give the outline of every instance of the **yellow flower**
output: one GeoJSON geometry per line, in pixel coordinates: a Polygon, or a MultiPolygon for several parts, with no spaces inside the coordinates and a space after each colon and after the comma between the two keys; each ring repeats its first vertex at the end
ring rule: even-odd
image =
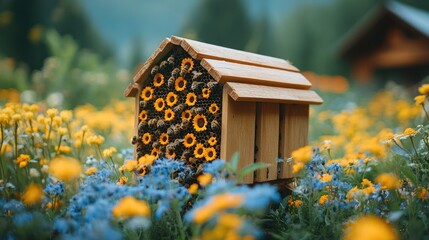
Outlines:
{"type": "Polygon", "coordinates": [[[202,158],[204,157],[206,152],[204,148],[204,145],[200,143],[198,143],[195,148],[194,151],[194,156],[197,158],[202,158]]]}
{"type": "Polygon", "coordinates": [[[125,170],[129,171],[127,172],[132,172],[137,166],[138,162],[135,160],[127,160],[124,165],[122,165],[119,169],[119,171],[123,172],[125,170]]]}
{"type": "Polygon", "coordinates": [[[89,136],[87,139],[87,144],[90,145],[99,145],[99,146],[103,144],[104,140],[105,140],[103,136],[99,135],[92,135],[94,136],[89,136]]]}
{"type": "Polygon", "coordinates": [[[162,133],[159,139],[159,143],[162,145],[167,145],[169,142],[169,135],[166,133],[162,133]]]}
{"type": "Polygon", "coordinates": [[[324,195],[322,195],[319,199],[319,203],[320,205],[324,205],[328,200],[328,195],[326,194],[324,195]]]}
{"type": "Polygon", "coordinates": [[[165,110],[164,118],[166,121],[170,121],[174,119],[175,115],[174,111],[170,109],[166,109],[168,110],[165,110]]]}
{"type": "Polygon", "coordinates": [[[152,141],[151,140],[152,137],[150,133],[144,133],[142,137],[142,140],[143,144],[147,145],[148,144],[152,141]]]}
{"type": "Polygon", "coordinates": [[[163,98],[158,98],[155,102],[154,104],[155,110],[159,112],[163,110],[165,106],[165,102],[163,98]]]}
{"type": "Polygon", "coordinates": [[[428,192],[426,188],[420,187],[419,186],[416,190],[418,191],[416,191],[417,193],[417,197],[422,200],[426,200],[428,196],[428,192]]]}
{"type": "Polygon", "coordinates": [[[418,92],[421,94],[427,95],[428,93],[429,95],[429,84],[424,84],[418,88],[418,92]]]}
{"type": "Polygon", "coordinates": [[[85,173],[88,175],[91,175],[97,171],[97,168],[93,167],[91,167],[87,169],[85,173]]]}
{"type": "Polygon", "coordinates": [[[182,112],[181,116],[182,120],[186,120],[190,121],[192,117],[192,114],[190,110],[186,110],[182,112]]]}
{"type": "Polygon", "coordinates": [[[394,228],[384,219],[377,216],[369,215],[365,215],[357,218],[356,220],[350,221],[346,224],[343,233],[342,239],[347,240],[395,240],[400,239],[394,228]]]}
{"type": "Polygon", "coordinates": [[[103,157],[108,158],[112,157],[113,153],[116,153],[117,151],[115,147],[110,147],[108,148],[103,150],[102,155],[103,153],[103,157]]]}
{"type": "Polygon", "coordinates": [[[59,153],[63,153],[66,154],[71,152],[72,151],[71,147],[62,145],[58,148],[58,146],[55,146],[55,151],[59,153]]]}
{"type": "Polygon", "coordinates": [[[27,165],[30,160],[30,156],[26,154],[20,154],[17,159],[16,162],[18,164],[19,168],[23,168],[27,166],[27,165]]]}
{"type": "Polygon", "coordinates": [[[312,148],[309,146],[305,146],[293,151],[291,155],[293,160],[298,161],[302,161],[300,162],[306,163],[312,158],[313,154],[312,148]]]}
{"type": "Polygon", "coordinates": [[[148,86],[144,88],[141,93],[141,97],[144,101],[148,101],[152,99],[153,98],[153,94],[154,90],[150,87],[148,86]]]}
{"type": "Polygon", "coordinates": [[[189,92],[186,97],[186,105],[190,106],[194,106],[195,105],[197,101],[197,97],[195,93],[191,92],[189,92]]]}
{"type": "Polygon", "coordinates": [[[202,186],[206,186],[211,183],[213,177],[212,176],[210,173],[207,173],[200,175],[197,179],[200,185],[202,186]]]}
{"type": "Polygon", "coordinates": [[[132,196],[128,196],[123,198],[113,207],[112,212],[113,216],[116,218],[142,217],[146,217],[150,216],[150,210],[149,206],[145,201],[136,199],[132,196]]]}
{"type": "Polygon", "coordinates": [[[241,194],[224,193],[220,194],[214,196],[204,205],[197,209],[194,214],[194,222],[198,224],[202,224],[214,216],[214,215],[223,210],[235,208],[240,207],[244,199],[241,194]]]}
{"type": "Polygon", "coordinates": [[[305,166],[304,163],[300,162],[294,162],[292,168],[293,175],[294,174],[299,173],[304,167],[305,166]]]}
{"type": "Polygon", "coordinates": [[[68,131],[67,128],[61,127],[60,126],[57,130],[58,134],[61,135],[66,135],[68,131]]]}
{"type": "Polygon", "coordinates": [[[167,105],[171,107],[173,106],[177,103],[178,99],[177,95],[175,93],[171,92],[170,91],[167,95],[166,100],[167,105]]]}
{"type": "Polygon", "coordinates": [[[409,136],[413,136],[417,134],[417,130],[416,132],[414,129],[410,128],[406,128],[403,133],[403,134],[404,137],[409,136]]]}
{"type": "Polygon", "coordinates": [[[164,82],[164,77],[161,73],[157,73],[157,75],[156,73],[153,79],[153,83],[155,87],[160,87],[164,82]]]}
{"type": "Polygon", "coordinates": [[[140,121],[144,122],[145,121],[147,120],[148,116],[148,114],[146,110],[142,110],[139,115],[138,118],[139,116],[140,121]]]}
{"type": "Polygon", "coordinates": [[[58,114],[58,110],[54,108],[49,109],[47,110],[46,114],[49,118],[53,118],[58,114]]]}
{"type": "Polygon", "coordinates": [[[382,190],[393,189],[399,189],[401,186],[402,185],[400,179],[397,178],[394,174],[388,173],[385,173],[378,175],[375,180],[375,181],[377,184],[381,184],[381,188],[382,190]]]}
{"type": "Polygon", "coordinates": [[[196,144],[196,138],[193,133],[187,133],[189,134],[185,135],[184,139],[183,144],[186,148],[189,148],[196,144]]]}
{"type": "Polygon", "coordinates": [[[295,200],[293,203],[294,206],[298,208],[299,207],[302,205],[302,200],[295,200]]]}
{"type": "Polygon", "coordinates": [[[123,185],[127,183],[128,182],[128,178],[125,176],[123,176],[118,180],[117,185],[123,185]]]}
{"type": "Polygon", "coordinates": [[[156,160],[155,156],[147,154],[145,154],[145,155],[139,158],[138,160],[138,164],[140,165],[144,164],[142,165],[152,165],[155,160],[156,160]]]}
{"type": "Polygon", "coordinates": [[[184,69],[187,64],[188,66],[187,72],[189,73],[192,70],[194,66],[194,62],[193,62],[192,58],[184,58],[182,61],[181,65],[181,69],[184,69]]]}
{"type": "Polygon", "coordinates": [[[73,115],[73,112],[69,110],[64,110],[60,112],[60,116],[63,122],[67,122],[71,120],[73,115]]]}
{"type": "Polygon", "coordinates": [[[217,141],[216,137],[210,137],[208,141],[207,141],[210,146],[215,146],[217,142],[217,141]]]}
{"type": "Polygon", "coordinates": [[[184,90],[186,88],[187,82],[184,78],[180,77],[178,77],[175,82],[175,90],[179,92],[184,90]]]}
{"type": "Polygon", "coordinates": [[[50,162],[49,167],[49,173],[56,178],[62,181],[66,182],[70,181],[79,177],[82,172],[82,167],[81,163],[77,160],[73,158],[61,156],[55,158],[50,162]]]}
{"type": "Polygon", "coordinates": [[[197,114],[194,118],[193,120],[193,124],[195,131],[200,132],[207,130],[207,120],[205,116],[201,114],[197,114]]]}
{"type": "Polygon", "coordinates": [[[217,104],[216,103],[212,103],[209,108],[209,112],[212,114],[216,114],[219,110],[219,108],[217,104]]]}
{"type": "Polygon", "coordinates": [[[197,192],[198,188],[198,184],[194,183],[188,188],[188,192],[191,194],[195,194],[197,192]]]}
{"type": "Polygon", "coordinates": [[[159,148],[153,148],[151,152],[151,156],[152,154],[157,160],[160,150],[159,148]]]}
{"type": "Polygon", "coordinates": [[[35,183],[30,183],[26,188],[22,196],[22,201],[23,201],[25,205],[29,206],[38,204],[42,202],[43,196],[43,191],[42,187],[35,183]]]}
{"type": "Polygon", "coordinates": [[[415,102],[415,105],[420,106],[418,105],[423,105],[425,101],[426,97],[426,95],[419,95],[414,98],[415,102]]]}
{"type": "Polygon", "coordinates": [[[321,183],[322,182],[330,182],[332,179],[332,175],[328,174],[323,174],[322,176],[318,176],[318,177],[321,183]]]}
{"type": "Polygon", "coordinates": [[[32,112],[26,112],[24,115],[25,119],[28,120],[32,120],[34,117],[34,113],[32,112]]]}
{"type": "Polygon", "coordinates": [[[202,97],[206,99],[208,99],[210,96],[211,90],[208,88],[203,88],[202,91],[202,97]]]}
{"type": "Polygon", "coordinates": [[[349,201],[354,200],[352,199],[356,196],[354,195],[360,191],[356,185],[355,187],[351,189],[347,192],[346,197],[347,201],[349,201]]]}
{"type": "Polygon", "coordinates": [[[217,156],[216,151],[213,147],[210,147],[205,149],[205,155],[204,153],[206,161],[211,161],[215,159],[216,159],[217,156]]]}

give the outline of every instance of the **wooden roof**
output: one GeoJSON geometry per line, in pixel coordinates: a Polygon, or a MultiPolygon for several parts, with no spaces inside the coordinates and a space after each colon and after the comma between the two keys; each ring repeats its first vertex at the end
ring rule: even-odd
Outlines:
{"type": "Polygon", "coordinates": [[[234,100],[242,100],[246,94],[243,91],[242,86],[249,86],[256,90],[260,95],[258,99],[262,101],[279,102],[314,103],[322,103],[321,98],[314,92],[310,90],[311,84],[299,71],[299,70],[286,60],[278,58],[222,47],[193,40],[173,36],[170,38],[166,38],[152,54],[138,71],[133,78],[134,82],[125,91],[125,95],[129,97],[133,97],[137,95],[138,89],[149,76],[151,70],[154,65],[159,63],[174,46],[180,46],[193,58],[201,61],[201,64],[215,80],[222,84],[228,83],[230,87],[234,85],[238,98],[234,100]],[[262,92],[264,90],[272,90],[278,92],[285,90],[280,95],[272,94],[272,99],[264,98],[262,92]],[[258,89],[252,86],[267,87],[258,89]],[[303,95],[302,99],[298,95],[303,95]],[[288,97],[285,95],[292,94],[288,97]]]}

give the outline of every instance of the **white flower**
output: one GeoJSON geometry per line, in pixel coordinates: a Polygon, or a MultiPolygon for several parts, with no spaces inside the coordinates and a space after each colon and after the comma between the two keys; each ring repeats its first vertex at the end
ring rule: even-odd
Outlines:
{"type": "Polygon", "coordinates": [[[48,173],[48,169],[49,169],[48,165],[43,165],[41,169],[41,172],[46,173],[48,173]]]}
{"type": "Polygon", "coordinates": [[[34,168],[30,168],[29,173],[30,176],[34,178],[39,177],[40,177],[40,174],[38,170],[34,168]]]}

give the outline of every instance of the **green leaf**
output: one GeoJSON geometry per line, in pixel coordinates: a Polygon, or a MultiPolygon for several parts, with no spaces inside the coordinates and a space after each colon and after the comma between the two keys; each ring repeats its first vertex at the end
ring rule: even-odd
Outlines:
{"type": "Polygon", "coordinates": [[[237,176],[238,180],[241,181],[243,177],[247,175],[256,171],[257,170],[267,168],[271,165],[270,164],[259,162],[257,163],[251,164],[246,166],[240,171],[239,172],[237,176]]]}
{"type": "Polygon", "coordinates": [[[234,152],[234,153],[231,158],[231,160],[227,162],[226,168],[230,171],[234,173],[237,173],[239,160],[239,152],[234,152]]]}
{"type": "Polygon", "coordinates": [[[411,169],[407,167],[403,167],[402,166],[401,171],[408,179],[410,179],[413,184],[416,184],[417,180],[415,174],[410,170],[411,169]]]}

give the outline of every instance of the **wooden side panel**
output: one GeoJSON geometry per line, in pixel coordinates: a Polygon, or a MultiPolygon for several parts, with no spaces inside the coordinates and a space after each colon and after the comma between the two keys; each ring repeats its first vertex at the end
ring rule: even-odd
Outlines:
{"type": "Polygon", "coordinates": [[[261,162],[266,163],[271,165],[267,169],[257,170],[256,175],[255,182],[264,182],[278,179],[277,178],[277,164],[279,141],[279,104],[271,103],[257,103],[256,118],[256,145],[257,149],[255,162],[261,162]]]}
{"type": "Polygon", "coordinates": [[[246,64],[242,64],[226,61],[210,59],[202,59],[201,64],[219,83],[232,82],[237,82],[269,86],[290,87],[301,89],[308,89],[311,87],[311,83],[300,73],[283,70],[257,66],[254,66],[246,64]]]}
{"type": "Polygon", "coordinates": [[[158,62],[163,58],[166,53],[171,50],[174,45],[169,38],[167,38],[163,40],[163,41],[160,45],[151,55],[146,61],[140,69],[135,75],[133,78],[134,82],[139,83],[141,83],[147,79],[153,66],[153,64],[158,62]]]}
{"type": "Polygon", "coordinates": [[[229,86],[232,90],[229,95],[236,101],[242,101],[265,102],[282,103],[295,104],[321,104],[323,101],[318,94],[311,90],[307,90],[286,88],[274,87],[240,83],[231,82],[224,84],[229,86]]]}
{"type": "MultiPolygon", "coordinates": [[[[138,136],[138,128],[139,120],[138,116],[140,112],[139,111],[139,97],[141,93],[141,86],[142,85],[138,86],[136,90],[137,90],[137,94],[135,97],[135,106],[134,123],[134,135],[132,136],[138,136]]],[[[136,159],[137,157],[137,145],[134,145],[134,151],[133,158],[136,159]]],[[[141,139],[137,140],[140,141],[140,140],[141,139]]]]}
{"type": "Polygon", "coordinates": [[[205,43],[183,38],[172,36],[171,38],[173,43],[180,43],[183,49],[185,49],[191,56],[193,58],[200,60],[204,58],[224,60],[256,66],[260,66],[277,69],[280,69],[297,72],[300,71],[286,60],[278,58],[256,54],[238,50],[228,48],[205,43]]]}
{"type": "MultiPolygon", "coordinates": [[[[221,143],[220,158],[226,160],[230,160],[232,156],[235,152],[239,152],[240,155],[239,168],[240,169],[254,162],[255,130],[255,118],[256,104],[249,102],[235,102],[228,94],[228,88],[224,86],[222,104],[221,143]]],[[[243,182],[249,184],[253,183],[253,175],[250,174],[244,177],[243,182]]]]}
{"type": "Polygon", "coordinates": [[[280,173],[279,177],[280,179],[293,177],[292,170],[292,165],[286,163],[286,160],[291,156],[292,151],[293,151],[308,144],[308,135],[309,113],[309,105],[280,104],[280,109],[281,112],[280,117],[280,158],[284,159],[285,163],[280,165],[280,173]]]}

